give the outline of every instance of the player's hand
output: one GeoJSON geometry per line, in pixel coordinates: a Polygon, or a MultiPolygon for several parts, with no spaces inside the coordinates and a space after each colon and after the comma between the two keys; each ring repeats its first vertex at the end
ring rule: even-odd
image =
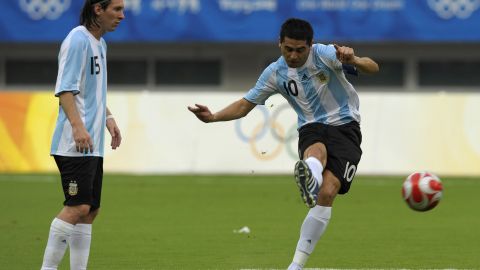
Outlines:
{"type": "Polygon", "coordinates": [[[108,130],[111,135],[111,148],[114,150],[121,145],[122,137],[119,129],[114,118],[108,118],[106,121],[106,126],[108,130]]]}
{"type": "Polygon", "coordinates": [[[339,46],[336,44],[334,44],[334,45],[336,52],[336,56],[339,61],[343,64],[347,64],[354,65],[355,63],[355,56],[354,51],[352,48],[344,46],[339,46]]]}
{"type": "Polygon", "coordinates": [[[203,122],[208,123],[213,121],[214,120],[214,116],[213,115],[207,106],[202,105],[198,104],[195,104],[195,106],[188,106],[188,110],[195,114],[196,117],[203,122]]]}
{"type": "Polygon", "coordinates": [[[93,151],[93,141],[90,135],[86,129],[83,125],[79,126],[72,126],[72,130],[73,136],[76,146],[76,150],[81,153],[87,154],[88,152],[92,153],[93,151]]]}

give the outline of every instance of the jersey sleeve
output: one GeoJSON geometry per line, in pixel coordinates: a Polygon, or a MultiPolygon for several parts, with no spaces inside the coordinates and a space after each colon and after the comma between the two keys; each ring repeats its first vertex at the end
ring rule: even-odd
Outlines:
{"type": "Polygon", "coordinates": [[[314,47],[316,59],[321,61],[325,63],[328,67],[334,70],[342,70],[342,66],[341,62],[337,59],[335,47],[331,44],[327,45],[323,44],[315,44],[314,47]]]}
{"type": "Polygon", "coordinates": [[[55,91],[55,96],[59,96],[62,92],[71,92],[75,95],[80,92],[80,83],[83,75],[85,75],[85,68],[87,51],[88,41],[84,38],[82,38],[81,33],[74,33],[67,42],[64,42],[60,51],[59,60],[59,65],[57,81],[55,91]]]}
{"type": "Polygon", "coordinates": [[[250,89],[244,97],[246,100],[258,105],[264,105],[266,100],[273,94],[277,93],[275,82],[275,69],[274,67],[275,63],[273,63],[264,70],[257,81],[256,85],[251,89],[250,89]]]}

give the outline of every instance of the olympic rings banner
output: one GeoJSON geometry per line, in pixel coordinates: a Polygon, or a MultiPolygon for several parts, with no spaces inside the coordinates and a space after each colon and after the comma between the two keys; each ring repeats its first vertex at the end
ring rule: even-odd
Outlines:
{"type": "MultiPolygon", "coordinates": [[[[298,135],[296,129],[296,115],[279,95],[271,97],[264,106],[257,106],[247,117],[235,121],[205,124],[199,121],[187,110],[187,106],[197,103],[207,104],[213,112],[242,97],[244,93],[162,93],[146,92],[110,92],[108,104],[122,132],[123,140],[121,147],[114,151],[108,148],[110,140],[107,134],[104,166],[107,172],[175,174],[204,173],[259,174],[290,174],[298,157],[297,152],[298,135]]],[[[363,140],[362,144],[363,156],[358,168],[358,174],[400,174],[405,175],[417,170],[428,170],[441,175],[480,175],[480,120],[480,94],[410,93],[360,93],[363,140]]],[[[55,163],[49,155],[51,139],[58,111],[58,100],[53,96],[53,92],[0,92],[0,172],[49,172],[56,171],[55,163]]]]}
{"type": "MultiPolygon", "coordinates": [[[[317,0],[124,0],[126,9],[126,18],[115,32],[109,34],[105,37],[110,41],[125,42],[181,42],[196,41],[219,42],[275,42],[278,38],[278,34],[281,23],[288,17],[297,17],[309,20],[316,31],[315,39],[326,41],[480,41],[480,0],[317,0]]],[[[2,13],[0,17],[0,42],[60,42],[72,28],[78,24],[78,19],[84,0],[7,0],[0,2],[2,13]]]]}

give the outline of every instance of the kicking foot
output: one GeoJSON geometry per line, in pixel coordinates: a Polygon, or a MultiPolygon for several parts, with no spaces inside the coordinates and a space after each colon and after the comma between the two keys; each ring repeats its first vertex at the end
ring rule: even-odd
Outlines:
{"type": "Polygon", "coordinates": [[[313,208],[317,203],[317,198],[319,190],[319,186],[317,180],[313,176],[311,171],[308,165],[305,161],[301,160],[295,164],[295,168],[294,173],[296,183],[300,190],[302,199],[309,208],[313,208]]]}

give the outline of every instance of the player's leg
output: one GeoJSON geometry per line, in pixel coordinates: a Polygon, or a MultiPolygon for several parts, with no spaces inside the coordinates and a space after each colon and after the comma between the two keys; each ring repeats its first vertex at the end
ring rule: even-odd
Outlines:
{"type": "Polygon", "coordinates": [[[90,169],[94,172],[92,180],[91,189],[92,191],[90,195],[91,199],[91,208],[87,215],[83,216],[74,227],[73,231],[69,240],[70,252],[70,269],[75,270],[87,269],[92,236],[92,225],[99,212],[101,196],[103,173],[103,158],[97,157],[92,158],[90,169]]]}
{"type": "Polygon", "coordinates": [[[66,249],[68,245],[68,240],[73,230],[74,225],[70,223],[64,221],[58,218],[54,218],[52,222],[50,227],[48,239],[44,254],[41,270],[53,270],[57,268],[63,257],[66,249]]]}
{"type": "Polygon", "coordinates": [[[65,206],[54,219],[51,224],[46,248],[45,249],[44,257],[41,269],[45,270],[56,269],[61,261],[69,243],[69,240],[74,231],[75,225],[82,217],[88,215],[90,205],[84,205],[70,206],[65,206]]]}
{"type": "Polygon", "coordinates": [[[69,238],[71,235],[75,225],[82,215],[87,215],[91,206],[74,202],[78,191],[77,179],[79,179],[76,175],[76,165],[78,161],[68,157],[54,156],[55,161],[59,170],[61,177],[62,188],[65,196],[64,207],[60,212],[53,220],[50,227],[48,240],[45,250],[41,269],[57,269],[58,265],[61,261],[68,245],[69,238]]]}
{"type": "Polygon", "coordinates": [[[300,236],[292,263],[288,269],[291,270],[298,270],[303,269],[303,267],[312,253],[317,243],[325,231],[329,222],[331,215],[331,210],[333,202],[340,188],[340,181],[336,178],[334,174],[327,169],[323,174],[323,183],[320,189],[318,204],[314,207],[310,209],[300,229],[300,236]]]}
{"type": "Polygon", "coordinates": [[[74,270],[79,269],[86,269],[88,262],[89,255],[92,235],[92,224],[96,216],[98,215],[99,209],[97,209],[92,211],[86,216],[80,219],[78,223],[75,225],[69,240],[70,252],[70,269],[74,270]]]}
{"type": "MultiPolygon", "coordinates": [[[[312,125],[305,129],[300,129],[300,134],[299,147],[300,151],[306,149],[304,145],[314,145],[309,142],[316,139],[325,143],[328,154],[328,162],[323,173],[323,183],[318,194],[317,205],[311,209],[307,215],[301,228],[300,237],[292,264],[288,270],[294,270],[302,269],[328,224],[331,216],[331,209],[334,200],[337,194],[344,194],[348,192],[361,156],[362,152],[360,148],[361,138],[361,134],[359,126],[355,121],[350,123],[336,127],[326,127],[322,125],[312,125]],[[330,136],[324,136],[327,132],[330,136]]],[[[313,152],[305,152],[305,157],[309,157],[313,152]]],[[[326,157],[326,151],[324,156],[314,155],[319,158],[326,157]]]]}
{"type": "Polygon", "coordinates": [[[318,193],[323,181],[323,172],[327,159],[327,150],[325,144],[323,143],[324,139],[324,130],[325,126],[323,125],[310,124],[301,128],[300,133],[299,148],[300,160],[296,163],[294,172],[295,180],[300,191],[302,198],[307,206],[311,208],[317,204],[317,199],[318,193]]]}
{"type": "MultiPolygon", "coordinates": [[[[304,156],[304,161],[300,161],[296,164],[302,164],[302,162],[306,165],[306,171],[310,170],[312,179],[316,180],[309,186],[314,187],[309,189],[316,195],[317,195],[320,188],[323,182],[323,173],[327,158],[327,151],[325,145],[322,143],[318,142],[309,146],[305,151],[304,156]]],[[[314,203],[310,207],[316,206],[317,202],[316,197],[314,203]]]]}
{"type": "Polygon", "coordinates": [[[42,265],[42,269],[57,269],[58,265],[61,261],[63,257],[71,236],[75,229],[75,225],[83,218],[89,214],[91,208],[90,204],[91,192],[91,177],[87,174],[90,162],[90,158],[78,157],[72,157],[54,156],[58,168],[61,176],[62,188],[65,196],[64,207],[52,222],[42,265]]]}

